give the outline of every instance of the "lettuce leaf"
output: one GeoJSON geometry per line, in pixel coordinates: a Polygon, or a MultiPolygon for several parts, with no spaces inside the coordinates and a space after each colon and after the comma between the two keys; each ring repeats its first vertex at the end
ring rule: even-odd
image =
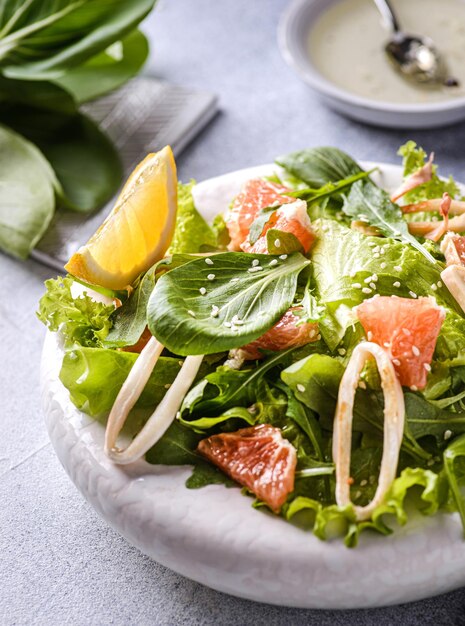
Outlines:
{"type": "Polygon", "coordinates": [[[314,293],[320,305],[326,307],[326,314],[319,322],[321,334],[331,350],[335,349],[342,340],[347,330],[355,324],[351,309],[376,294],[388,296],[412,297],[412,293],[418,296],[434,296],[438,304],[445,307],[446,315],[436,347],[435,358],[446,362],[465,354],[465,319],[455,300],[440,280],[441,264],[432,265],[417,250],[391,239],[365,236],[332,220],[320,220],[313,225],[318,236],[312,252],[312,260],[314,293]],[[369,276],[377,276],[374,290],[370,286],[369,276]]]}
{"type": "Polygon", "coordinates": [[[192,193],[192,189],[195,184],[194,179],[188,184],[178,183],[178,205],[175,232],[167,254],[184,253],[194,253],[203,252],[218,249],[218,236],[214,229],[208,225],[208,224],[196,209],[192,193]]]}
{"type": "MultiPolygon", "coordinates": [[[[138,356],[134,353],[98,348],[80,347],[65,352],[59,377],[64,386],[69,390],[71,402],[81,410],[94,417],[99,417],[109,412],[123,383],[127,377],[138,356]]],[[[136,406],[140,408],[146,408],[155,407],[162,399],[166,392],[166,386],[172,383],[180,370],[180,364],[178,359],[167,357],[160,357],[136,406]]]]}
{"type": "MultiPolygon", "coordinates": [[[[460,198],[461,196],[459,187],[455,182],[452,176],[445,180],[441,179],[437,174],[437,165],[433,165],[433,173],[430,181],[419,186],[403,196],[403,200],[407,204],[420,202],[424,200],[443,197],[442,196],[445,191],[453,198],[460,198]]],[[[411,139],[399,148],[398,154],[403,157],[404,178],[408,176],[420,168],[424,165],[428,154],[411,139]]]]}
{"type": "Polygon", "coordinates": [[[60,331],[67,347],[78,345],[88,347],[98,347],[102,345],[112,325],[111,316],[114,311],[114,305],[109,306],[93,300],[86,293],[75,299],[71,293],[71,287],[74,279],[68,277],[59,277],[45,281],[46,292],[40,300],[37,315],[38,319],[44,323],[50,331],[55,332],[60,331]]]}

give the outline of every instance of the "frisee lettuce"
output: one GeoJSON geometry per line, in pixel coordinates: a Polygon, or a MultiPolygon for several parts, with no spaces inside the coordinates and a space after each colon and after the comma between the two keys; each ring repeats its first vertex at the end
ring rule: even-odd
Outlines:
{"type": "Polygon", "coordinates": [[[98,347],[102,345],[112,325],[111,316],[114,310],[114,306],[95,301],[85,293],[77,297],[72,297],[71,288],[74,281],[68,276],[63,278],[59,277],[45,281],[46,292],[40,300],[37,316],[47,327],[51,331],[56,333],[59,329],[67,347],[75,345],[90,347],[98,347]]]}

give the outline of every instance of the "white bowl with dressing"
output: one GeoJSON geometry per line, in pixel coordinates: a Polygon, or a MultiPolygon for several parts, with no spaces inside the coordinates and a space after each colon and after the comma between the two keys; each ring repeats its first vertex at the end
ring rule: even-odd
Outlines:
{"type": "Polygon", "coordinates": [[[392,68],[384,57],[383,46],[389,35],[384,29],[373,0],[294,0],[282,17],[278,31],[279,45],[284,58],[303,80],[318,92],[323,100],[335,110],[362,122],[394,128],[431,128],[454,123],[465,119],[465,0],[426,0],[429,6],[425,6],[425,0],[393,1],[402,26],[406,31],[431,36],[445,56],[452,75],[456,74],[461,86],[457,88],[430,89],[411,85],[392,68]],[[414,4],[423,8],[416,12],[414,4]],[[432,12],[440,11],[440,19],[432,12]]]}

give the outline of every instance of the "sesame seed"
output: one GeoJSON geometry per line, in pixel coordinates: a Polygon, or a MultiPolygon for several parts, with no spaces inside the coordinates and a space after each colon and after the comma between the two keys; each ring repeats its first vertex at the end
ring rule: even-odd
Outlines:
{"type": "Polygon", "coordinates": [[[396,366],[397,366],[397,367],[401,365],[401,364],[400,360],[396,359],[392,359],[392,363],[396,366]]]}
{"type": "Polygon", "coordinates": [[[418,357],[420,355],[420,351],[418,347],[415,345],[412,346],[412,351],[413,355],[418,357]]]}
{"type": "Polygon", "coordinates": [[[263,267],[259,266],[253,266],[255,267],[248,268],[248,272],[253,273],[264,270],[263,269],[263,267]]]}
{"type": "Polygon", "coordinates": [[[437,289],[437,285],[433,283],[431,286],[431,289],[434,291],[438,290],[437,289]]]}
{"type": "Polygon", "coordinates": [[[196,316],[196,315],[193,311],[189,310],[187,312],[191,317],[195,318],[196,316]]]}
{"type": "Polygon", "coordinates": [[[371,278],[373,282],[377,282],[379,280],[377,274],[373,274],[371,278]]]}
{"type": "Polygon", "coordinates": [[[398,265],[396,265],[395,267],[394,265],[394,270],[398,272],[401,272],[402,271],[402,267],[398,265]]]}
{"type": "Polygon", "coordinates": [[[369,482],[365,479],[364,479],[360,482],[360,486],[363,487],[367,485],[368,483],[369,482]]]}
{"type": "Polygon", "coordinates": [[[452,435],[452,431],[450,430],[446,430],[444,433],[444,440],[449,440],[452,435]]]}
{"type": "Polygon", "coordinates": [[[415,391],[414,392],[418,391],[418,387],[415,385],[411,385],[410,387],[411,391],[415,391]]]}
{"type": "Polygon", "coordinates": [[[380,247],[380,254],[383,255],[385,254],[385,249],[384,247],[380,247]]]}
{"type": "Polygon", "coordinates": [[[205,261],[206,264],[211,266],[212,264],[213,266],[213,262],[210,258],[206,258],[205,261]]]}
{"type": "Polygon", "coordinates": [[[360,380],[358,384],[358,387],[364,390],[366,390],[366,383],[364,381],[360,380]]]}
{"type": "Polygon", "coordinates": [[[230,322],[226,321],[222,323],[224,324],[223,325],[228,328],[231,328],[232,326],[232,324],[230,322]]]}
{"type": "Polygon", "coordinates": [[[239,281],[241,279],[237,278],[233,278],[229,281],[232,283],[235,283],[239,281]]]}
{"type": "Polygon", "coordinates": [[[405,328],[403,328],[402,331],[406,336],[411,336],[411,331],[409,329],[405,328]]]}
{"type": "Polygon", "coordinates": [[[366,294],[370,294],[372,293],[372,289],[365,287],[363,289],[362,287],[362,292],[366,294]]]}
{"type": "Polygon", "coordinates": [[[380,257],[380,253],[376,252],[375,252],[373,256],[375,257],[373,258],[378,258],[380,257]]]}
{"type": "Polygon", "coordinates": [[[217,317],[219,312],[219,307],[215,305],[212,305],[211,316],[212,317],[217,317]]]}
{"type": "Polygon", "coordinates": [[[401,283],[398,281],[396,281],[393,283],[393,287],[398,288],[402,287],[401,286],[401,283]]]}
{"type": "Polygon", "coordinates": [[[171,384],[169,383],[165,384],[164,387],[165,389],[169,389],[171,386],[171,384]]]}
{"type": "Polygon", "coordinates": [[[258,266],[260,262],[259,261],[258,259],[254,259],[251,264],[253,266],[251,267],[255,267],[258,266]]]}
{"type": "Polygon", "coordinates": [[[207,291],[206,288],[202,287],[199,290],[199,291],[201,295],[205,295],[207,291]]]}
{"type": "Polygon", "coordinates": [[[321,340],[321,334],[318,334],[316,338],[318,341],[321,340]]]}
{"type": "Polygon", "coordinates": [[[367,284],[372,281],[372,277],[371,276],[369,277],[365,279],[364,278],[364,283],[367,284]]]}
{"type": "Polygon", "coordinates": [[[431,365],[428,363],[424,363],[423,365],[424,369],[428,372],[431,372],[431,365]]]}
{"type": "Polygon", "coordinates": [[[375,252],[376,253],[380,251],[380,246],[378,245],[373,248],[373,252],[375,252]]]}
{"type": "Polygon", "coordinates": [[[272,267],[278,265],[278,260],[276,259],[272,259],[274,260],[270,261],[269,266],[272,267]]]}
{"type": "Polygon", "coordinates": [[[280,239],[276,238],[274,242],[274,246],[278,248],[281,246],[281,242],[280,239]]]}
{"type": "Polygon", "coordinates": [[[318,332],[314,329],[312,329],[309,334],[309,338],[314,338],[317,333],[318,332]]]}
{"type": "Polygon", "coordinates": [[[207,279],[211,281],[215,279],[215,274],[211,274],[213,273],[207,275],[207,279]]]}
{"type": "Polygon", "coordinates": [[[299,383],[297,385],[297,390],[302,393],[305,392],[305,386],[299,383]]]}
{"type": "Polygon", "coordinates": [[[435,463],[434,458],[432,458],[427,461],[427,466],[431,467],[435,463]]]}
{"type": "Polygon", "coordinates": [[[388,348],[390,347],[390,343],[388,342],[384,342],[383,345],[384,347],[388,348]]]}
{"type": "Polygon", "coordinates": [[[437,287],[440,288],[443,286],[441,281],[438,281],[437,283],[437,287]]]}
{"type": "Polygon", "coordinates": [[[284,255],[280,255],[279,258],[282,260],[286,260],[288,256],[287,254],[282,254],[284,255]]]}
{"type": "Polygon", "coordinates": [[[416,293],[412,291],[409,291],[409,295],[413,298],[416,299],[418,297],[416,293]]]}
{"type": "Polygon", "coordinates": [[[350,278],[354,278],[356,274],[356,273],[357,272],[354,271],[350,272],[349,276],[350,278]]]}
{"type": "Polygon", "coordinates": [[[367,333],[367,337],[368,341],[371,341],[373,337],[373,335],[372,331],[368,331],[367,333]]]}
{"type": "Polygon", "coordinates": [[[359,499],[361,497],[362,493],[359,489],[355,494],[355,499],[359,499]]]}
{"type": "Polygon", "coordinates": [[[353,283],[352,286],[354,288],[358,288],[358,289],[362,288],[362,285],[359,283],[353,283]]]}
{"type": "Polygon", "coordinates": [[[376,290],[376,283],[372,282],[371,283],[370,281],[369,286],[371,289],[376,290]]]}
{"type": "Polygon", "coordinates": [[[339,355],[343,356],[346,355],[346,349],[342,348],[338,349],[338,351],[339,355]]]}
{"type": "Polygon", "coordinates": [[[385,269],[387,266],[386,262],[382,262],[380,265],[381,269],[385,269]]]}

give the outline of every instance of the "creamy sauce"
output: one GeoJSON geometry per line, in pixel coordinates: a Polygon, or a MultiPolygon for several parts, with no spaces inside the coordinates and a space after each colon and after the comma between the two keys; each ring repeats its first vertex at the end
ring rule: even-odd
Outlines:
{"type": "Polygon", "coordinates": [[[308,49],[314,66],[324,77],[343,89],[368,99],[396,103],[431,103],[465,96],[465,0],[391,0],[403,30],[410,33],[429,36],[444,56],[450,75],[458,79],[460,87],[428,87],[412,85],[392,67],[384,52],[384,43],[389,39],[389,31],[385,28],[380,14],[372,0],[342,0],[331,7],[319,17],[309,34],[308,49]]]}

